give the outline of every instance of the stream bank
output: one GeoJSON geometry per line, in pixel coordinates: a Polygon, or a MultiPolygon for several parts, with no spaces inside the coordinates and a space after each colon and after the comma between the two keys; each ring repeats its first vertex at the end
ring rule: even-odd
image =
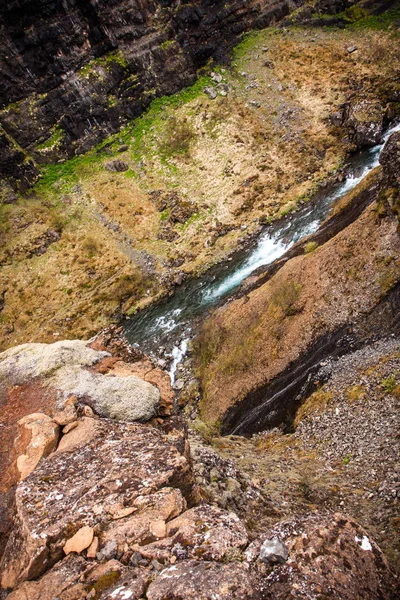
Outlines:
{"type": "Polygon", "coordinates": [[[127,339],[137,347],[163,361],[161,365],[169,361],[171,377],[175,380],[176,366],[183,360],[187,350],[188,342],[209,311],[231,299],[242,296],[265,282],[290,259],[305,252],[308,244],[322,245],[353,222],[376,196],[378,180],[369,174],[379,165],[379,157],[385,142],[400,126],[392,125],[385,134],[381,144],[358,153],[351,158],[347,167],[345,180],[319,192],[314,198],[295,213],[263,230],[256,239],[252,240],[247,248],[238,251],[229,258],[228,263],[217,265],[206,272],[204,276],[187,281],[177,288],[173,295],[142,311],[127,321],[124,326],[127,339]],[[344,197],[348,198],[347,206],[343,206],[336,214],[332,208],[344,197]],[[358,192],[353,198],[350,192],[356,188],[358,192]],[[362,191],[356,187],[364,181],[362,191]]]}
{"type": "MultiPolygon", "coordinates": [[[[350,202],[341,207],[347,215],[352,215],[352,203],[366,202],[366,207],[355,220],[321,245],[314,243],[310,251],[304,250],[283,263],[272,277],[255,276],[249,288],[215,311],[205,322],[196,341],[195,360],[203,391],[200,409],[203,420],[211,424],[219,424],[226,431],[251,433],[251,426],[241,428],[239,424],[248,420],[246,405],[254,413],[253,426],[257,432],[269,421],[265,413],[262,419],[255,405],[277,401],[279,415],[271,418],[272,425],[284,424],[290,417],[286,412],[286,402],[291,403],[312,369],[338,347],[346,348],[349,343],[348,332],[356,345],[376,336],[389,334],[396,331],[397,284],[400,276],[400,242],[398,232],[396,173],[397,160],[394,152],[391,163],[386,156],[397,143],[389,141],[382,157],[384,169],[371,174],[363,185],[355,190],[350,202]],[[375,318],[375,312],[386,316],[382,319],[375,318]],[[285,395],[288,385],[292,392],[285,395]],[[267,392],[272,384],[271,394],[267,392]]],[[[399,133],[394,133],[390,140],[396,140],[399,133]]]]}

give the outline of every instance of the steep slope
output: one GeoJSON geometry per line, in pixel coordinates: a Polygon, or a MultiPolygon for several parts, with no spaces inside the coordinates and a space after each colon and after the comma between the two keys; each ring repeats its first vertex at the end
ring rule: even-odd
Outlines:
{"type": "Polygon", "coordinates": [[[247,36],[235,50],[231,69],[215,69],[180,94],[154,102],[146,114],[105,141],[102,147],[68,161],[42,166],[42,177],[30,194],[20,198],[3,188],[0,192],[0,264],[0,346],[5,347],[28,340],[50,341],[55,336],[87,336],[126,313],[130,314],[167,293],[172,293],[177,284],[220,260],[258,231],[261,224],[290,212],[308,200],[315,190],[328,181],[340,176],[346,154],[360,145],[371,142],[366,133],[371,125],[377,140],[385,120],[396,115],[396,78],[399,49],[392,30],[378,31],[369,28],[336,30],[297,28],[286,30],[272,28],[247,36]],[[348,48],[355,46],[359,49],[349,54],[348,48]],[[216,97],[211,100],[203,88],[216,97]]]}
{"type": "MultiPolygon", "coordinates": [[[[280,270],[267,281],[260,275],[241,296],[215,312],[205,325],[198,340],[197,360],[203,388],[202,413],[206,421],[222,424],[226,432],[247,433],[290,422],[299,401],[297,394],[322,359],[343,352],[349,345],[358,343],[372,335],[387,335],[398,330],[398,314],[400,267],[399,259],[400,243],[398,232],[398,134],[393,134],[380,159],[385,169],[371,174],[358,191],[358,196],[367,193],[372,202],[356,220],[320,247],[311,237],[308,244],[300,244],[300,253],[281,265],[280,270]]],[[[357,196],[357,188],[347,201],[353,204],[357,196]]],[[[346,211],[346,197],[341,207],[346,211]]]]}
{"type": "Polygon", "coordinates": [[[125,0],[110,3],[102,0],[92,3],[87,0],[69,2],[24,0],[24,2],[3,2],[0,14],[1,23],[0,42],[2,57],[0,73],[0,105],[2,109],[0,123],[7,135],[1,138],[2,156],[1,173],[19,178],[19,173],[7,160],[7,148],[14,143],[39,162],[46,162],[86,150],[142,112],[155,97],[173,93],[194,82],[197,69],[205,64],[209,58],[223,59],[241,32],[253,27],[265,26],[290,13],[290,3],[285,0],[212,2],[204,0],[195,4],[173,2],[132,2],[125,0]]]}

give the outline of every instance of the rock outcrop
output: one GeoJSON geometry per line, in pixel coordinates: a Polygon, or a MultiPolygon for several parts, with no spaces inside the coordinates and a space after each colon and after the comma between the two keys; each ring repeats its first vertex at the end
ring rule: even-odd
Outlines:
{"type": "Polygon", "coordinates": [[[12,487],[32,472],[41,460],[54,450],[59,440],[59,449],[75,447],[95,433],[94,420],[86,417],[96,414],[126,421],[145,421],[157,416],[171,415],[174,394],[167,374],[153,366],[148,360],[129,352],[119,344],[110,342],[114,355],[110,354],[102,343],[104,336],[100,336],[90,344],[83,341],[68,341],[51,344],[28,344],[11,349],[0,355],[0,417],[2,424],[0,431],[0,452],[2,468],[0,472],[0,508],[2,515],[0,533],[6,533],[9,521],[8,515],[12,502],[12,487]]]}
{"type": "Polygon", "coordinates": [[[366,100],[362,100],[348,105],[344,117],[344,124],[349,133],[351,141],[359,148],[367,147],[376,145],[381,141],[383,130],[384,110],[382,106],[378,103],[366,100]]]}
{"type": "Polygon", "coordinates": [[[246,565],[237,564],[225,565],[217,563],[203,562],[193,560],[183,562],[177,566],[173,566],[163,571],[159,577],[149,587],[147,596],[148,600],[163,600],[167,598],[171,600],[208,600],[212,598],[219,598],[223,600],[252,600],[257,598],[253,583],[246,565]]]}
{"type": "Polygon", "coordinates": [[[48,456],[52,451],[56,449],[59,436],[59,425],[52,420],[49,416],[42,413],[35,413],[24,417],[18,422],[19,430],[19,436],[15,443],[18,455],[17,464],[17,468],[20,474],[21,481],[34,470],[42,458],[48,456]]]}
{"type": "Polygon", "coordinates": [[[105,374],[99,373],[98,363],[109,356],[106,352],[93,350],[84,341],[68,341],[51,344],[26,344],[6,351],[0,357],[0,390],[4,395],[6,387],[25,385],[31,379],[40,379],[56,393],[58,405],[63,406],[65,400],[73,396],[89,405],[101,416],[128,421],[147,421],[157,413],[160,397],[158,388],[128,372],[124,375],[116,377],[112,371],[105,374]],[[88,369],[97,364],[97,372],[88,369]]]}
{"type": "MultiPolygon", "coordinates": [[[[144,424],[101,418],[74,396],[50,416],[40,413],[25,416],[19,423],[20,431],[14,449],[25,452],[17,464],[26,468],[16,488],[13,528],[0,563],[1,585],[11,600],[110,600],[130,598],[140,600],[237,599],[286,598],[295,592],[303,599],[332,597],[344,600],[394,600],[396,582],[385,557],[370,535],[351,519],[325,510],[266,527],[258,526],[256,535],[252,533],[252,526],[230,509],[221,508],[216,497],[209,503],[198,469],[194,469],[184,421],[175,415],[144,424]]],[[[123,363],[102,350],[95,350],[83,342],[62,342],[52,346],[28,345],[3,353],[1,364],[6,403],[8,384],[27,390],[32,378],[59,384],[65,381],[65,365],[78,369],[94,369],[97,377],[119,380],[118,373],[110,378],[109,372],[117,363],[124,372],[136,363],[123,363]]],[[[235,476],[227,461],[217,461],[197,448],[197,460],[205,461],[205,468],[217,463],[221,474],[235,476]]],[[[269,519],[279,516],[269,507],[269,519]]],[[[236,491],[242,484],[231,479],[236,491]]]]}
{"type": "MultiPolygon", "coordinates": [[[[0,83],[0,174],[26,188],[39,174],[38,164],[52,162],[86,151],[142,113],[154,98],[174,93],[195,82],[198,70],[210,60],[224,61],[241,34],[249,29],[265,27],[280,20],[305,3],[301,0],[231,0],[227,2],[203,0],[193,5],[175,0],[159,3],[149,0],[145,2],[118,0],[110,4],[104,0],[92,2],[73,0],[68,2],[44,0],[39,5],[32,0],[21,0],[16,3],[5,2],[0,9],[0,50],[1,54],[0,83]]],[[[317,2],[323,11],[340,11],[353,3],[348,1],[322,2],[317,2]]]]}
{"type": "MultiPolygon", "coordinates": [[[[91,435],[70,449],[67,444],[40,463],[36,470],[18,486],[16,494],[16,515],[15,526],[4,555],[2,565],[2,584],[4,588],[12,588],[27,579],[34,579],[72,550],[85,549],[91,544],[95,532],[100,541],[99,552],[114,544],[116,548],[112,552],[121,556],[127,549],[118,547],[115,523],[129,531],[136,531],[135,543],[145,539],[157,539],[151,532],[151,522],[144,522],[142,514],[156,501],[159,494],[164,495],[169,487],[176,485],[178,498],[163,516],[167,518],[179,514],[185,507],[184,495],[190,499],[191,487],[191,475],[187,459],[155,429],[140,425],[123,424],[105,420],[93,422],[91,435]],[[114,536],[108,541],[108,530],[111,526],[114,536]]],[[[166,499],[162,496],[160,504],[168,506],[166,499]]],[[[74,435],[74,430],[63,438],[74,435]]]]}
{"type": "MultiPolygon", "coordinates": [[[[289,557],[286,561],[275,562],[272,571],[262,578],[259,585],[262,598],[274,600],[285,600],[293,596],[306,599],[313,598],[327,598],[361,600],[372,598],[393,599],[394,581],[390,574],[386,560],[376,545],[359,525],[352,520],[340,514],[334,515],[316,515],[279,524],[268,533],[268,538],[276,538],[287,545],[289,557]]],[[[246,554],[250,563],[256,556],[256,561],[260,562],[260,539],[249,546],[246,554]]]]}

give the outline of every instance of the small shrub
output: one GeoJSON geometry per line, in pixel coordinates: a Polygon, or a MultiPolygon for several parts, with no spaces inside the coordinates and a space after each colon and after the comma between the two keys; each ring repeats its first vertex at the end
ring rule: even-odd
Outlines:
{"type": "Polygon", "coordinates": [[[355,385],[348,387],[346,390],[346,395],[350,403],[355,402],[362,399],[366,396],[366,390],[365,386],[359,385],[355,385]]]}
{"type": "Polygon", "coordinates": [[[50,227],[61,233],[64,229],[68,223],[68,219],[66,215],[59,209],[54,208],[50,210],[49,219],[49,223],[50,227]]]}
{"type": "Polygon", "coordinates": [[[222,347],[226,338],[227,332],[218,319],[214,318],[206,321],[194,342],[194,353],[197,358],[198,368],[201,374],[212,361],[214,357],[218,354],[222,347]]]}
{"type": "Polygon", "coordinates": [[[132,296],[140,295],[145,288],[148,282],[145,280],[141,271],[138,270],[128,275],[122,275],[117,282],[113,287],[111,291],[111,297],[115,299],[120,303],[132,296]]]}
{"type": "Polygon", "coordinates": [[[328,408],[332,401],[333,397],[332,392],[321,389],[315,391],[312,395],[308,397],[298,410],[294,422],[294,426],[297,427],[301,421],[310,418],[315,414],[320,414],[324,412],[328,408]]]}
{"type": "Polygon", "coordinates": [[[274,290],[271,297],[271,304],[280,309],[285,316],[291,316],[297,313],[299,309],[296,305],[300,297],[302,286],[290,280],[286,280],[279,284],[274,290]]]}
{"type": "Polygon", "coordinates": [[[344,456],[342,461],[344,466],[346,466],[350,463],[351,457],[350,453],[349,455],[344,456]]]}
{"type": "Polygon", "coordinates": [[[160,145],[160,150],[166,157],[178,154],[183,155],[188,154],[195,135],[193,128],[186,119],[179,119],[175,116],[173,116],[167,121],[163,139],[160,145]]]}
{"type": "Polygon", "coordinates": [[[390,268],[381,273],[378,279],[378,284],[382,294],[383,295],[387,293],[394,288],[396,284],[398,279],[397,274],[394,269],[390,269],[390,268]]]}
{"type": "Polygon", "coordinates": [[[201,419],[197,418],[191,423],[191,426],[195,432],[199,434],[207,444],[211,444],[214,437],[218,436],[219,432],[218,425],[209,425],[204,423],[201,419]]]}
{"type": "Polygon", "coordinates": [[[352,6],[345,10],[344,13],[345,18],[351,22],[355,22],[369,16],[369,14],[367,10],[358,6],[352,6]]]}
{"type": "Polygon", "coordinates": [[[315,251],[318,247],[318,246],[317,242],[309,241],[305,246],[305,250],[304,248],[305,254],[309,254],[315,251]]]}
{"type": "Polygon", "coordinates": [[[97,241],[92,237],[88,236],[84,241],[82,245],[83,249],[87,253],[89,257],[93,257],[97,252],[99,247],[97,241]]]}
{"type": "Polygon", "coordinates": [[[170,215],[170,210],[168,209],[166,209],[160,213],[160,220],[162,221],[166,221],[168,220],[170,215]]]}
{"type": "Polygon", "coordinates": [[[299,484],[300,492],[303,497],[307,502],[311,502],[313,497],[313,490],[312,488],[311,481],[307,476],[303,476],[299,484]]]}
{"type": "Polygon", "coordinates": [[[395,374],[391,374],[386,378],[381,381],[381,387],[385,392],[389,393],[393,393],[393,391],[397,388],[398,384],[397,382],[397,378],[395,374]]]}

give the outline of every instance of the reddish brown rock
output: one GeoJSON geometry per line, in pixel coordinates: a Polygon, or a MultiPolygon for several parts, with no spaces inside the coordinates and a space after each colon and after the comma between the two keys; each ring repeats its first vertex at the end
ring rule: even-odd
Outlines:
{"type": "MultiPolygon", "coordinates": [[[[88,562],[80,556],[71,555],[58,563],[38,581],[26,582],[8,596],[9,600],[53,600],[57,598],[61,600],[84,600],[89,597],[98,598],[102,591],[112,586],[126,575],[128,569],[114,559],[102,564],[88,562]]],[[[134,573],[137,580],[142,582],[143,590],[145,578],[141,578],[137,570],[132,570],[132,578],[134,573]]]]}
{"type": "Polygon", "coordinates": [[[87,417],[82,417],[72,429],[67,430],[61,439],[56,452],[70,451],[77,447],[85,445],[95,438],[101,425],[99,420],[87,417]]]}
{"type": "Polygon", "coordinates": [[[147,600],[256,600],[260,598],[255,590],[250,574],[245,565],[234,563],[225,565],[217,563],[189,560],[173,566],[163,571],[160,575],[150,586],[147,593],[147,600]]]}
{"type": "Polygon", "coordinates": [[[64,553],[67,555],[73,552],[79,554],[84,550],[91,546],[93,539],[94,535],[93,528],[88,526],[84,526],[75,533],[72,537],[68,539],[64,546],[64,553]]]}
{"type": "Polygon", "coordinates": [[[77,418],[77,414],[76,410],[75,405],[78,401],[75,396],[71,396],[70,398],[66,400],[63,407],[61,411],[56,411],[53,416],[53,420],[59,425],[63,427],[69,425],[74,422],[77,418]]]}
{"type": "Polygon", "coordinates": [[[0,567],[3,588],[12,588],[27,579],[36,578],[63,557],[64,544],[83,526],[93,527],[96,536],[98,531],[104,531],[114,522],[112,514],[107,509],[116,505],[131,507],[142,497],[146,497],[165,487],[176,487],[185,495],[189,496],[192,489],[192,476],[187,459],[157,430],[148,426],[118,423],[110,420],[103,420],[96,423],[96,436],[87,443],[67,451],[54,453],[41,463],[36,470],[19,485],[16,492],[16,514],[15,527],[7,545],[0,567]]]}
{"type": "Polygon", "coordinates": [[[246,552],[246,556],[249,561],[258,561],[258,569],[262,575],[260,591],[264,600],[285,600],[294,597],[304,600],[324,600],[328,598],[338,600],[396,600],[396,581],[381,550],[364,530],[353,520],[339,514],[331,515],[321,515],[315,514],[304,518],[278,524],[264,536],[250,546],[246,552]],[[265,565],[260,565],[259,554],[263,540],[277,538],[285,544],[290,552],[286,562],[274,566],[271,572],[266,574],[265,565]]]}
{"type": "Polygon", "coordinates": [[[19,481],[19,475],[16,466],[16,459],[20,453],[13,447],[18,434],[18,421],[26,415],[30,413],[35,413],[42,411],[46,414],[50,414],[54,407],[55,403],[55,396],[42,383],[37,380],[30,381],[23,385],[15,385],[7,386],[0,378],[0,420],[3,426],[0,429],[0,463],[2,467],[0,470],[0,492],[3,492],[19,481]]]}
{"type": "Polygon", "coordinates": [[[144,556],[148,558],[171,562],[172,556],[178,559],[199,558],[206,560],[221,560],[232,555],[240,556],[240,551],[248,544],[248,537],[244,525],[234,513],[230,513],[209,505],[203,505],[189,510],[171,521],[167,525],[166,538],[139,548],[138,551],[144,556]]]}
{"type": "Polygon", "coordinates": [[[18,421],[19,434],[15,442],[16,451],[18,455],[17,462],[17,467],[21,480],[28,476],[36,467],[41,459],[49,455],[57,446],[59,435],[59,426],[48,416],[42,413],[36,413],[25,416],[18,421]]]}
{"type": "MultiPolygon", "coordinates": [[[[136,549],[138,545],[142,546],[159,539],[159,526],[155,532],[153,524],[162,521],[166,532],[165,522],[178,516],[186,507],[186,503],[179,489],[165,487],[152,494],[139,496],[135,501],[135,511],[126,517],[118,518],[118,513],[110,512],[111,506],[104,506],[104,512],[108,512],[114,522],[109,524],[107,530],[100,535],[101,548],[110,543],[116,543],[117,553],[129,552],[129,557],[136,549]]],[[[119,511],[121,507],[116,506],[119,511]]]]}
{"type": "Polygon", "coordinates": [[[138,600],[144,598],[146,589],[150,579],[150,574],[144,570],[132,569],[113,586],[101,594],[100,600],[138,600]]]}
{"type": "Polygon", "coordinates": [[[63,600],[66,598],[66,593],[71,598],[71,589],[75,588],[74,599],[84,598],[84,587],[79,585],[79,579],[86,566],[86,562],[82,557],[72,556],[66,558],[58,564],[42,578],[38,581],[26,582],[8,596],[9,600],[52,600],[57,597],[63,600]]]}

